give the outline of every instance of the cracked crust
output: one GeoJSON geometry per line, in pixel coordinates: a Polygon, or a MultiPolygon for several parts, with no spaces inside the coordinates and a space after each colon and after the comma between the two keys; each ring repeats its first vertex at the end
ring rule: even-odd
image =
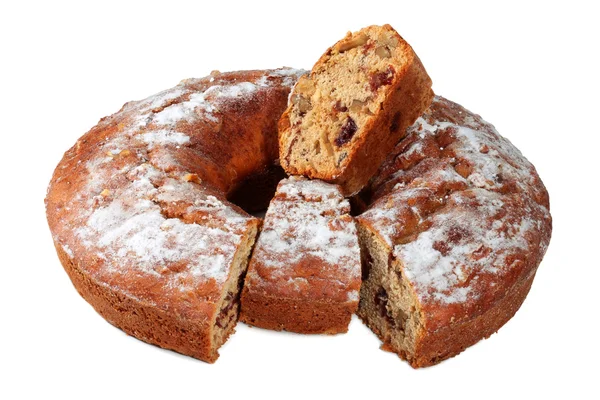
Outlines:
{"type": "Polygon", "coordinates": [[[252,246],[258,231],[259,221],[228,201],[228,197],[247,177],[271,167],[277,156],[277,119],[285,107],[290,88],[303,71],[281,70],[233,72],[184,81],[174,88],[143,100],[125,104],[119,112],[103,119],[67,151],[55,171],[46,196],[47,218],[61,262],[81,295],[108,321],[138,339],[213,363],[218,356],[217,350],[233,331],[238,317],[239,292],[252,246]]]}

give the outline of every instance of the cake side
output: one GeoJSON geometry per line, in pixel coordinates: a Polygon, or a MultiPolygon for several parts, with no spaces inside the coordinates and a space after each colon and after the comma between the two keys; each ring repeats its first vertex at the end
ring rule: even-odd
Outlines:
{"type": "Polygon", "coordinates": [[[390,155],[371,184],[372,198],[368,210],[357,218],[367,276],[362,288],[358,314],[384,341],[385,347],[398,353],[415,367],[430,365],[452,356],[499,329],[516,311],[523,300],[549,243],[551,230],[548,195],[534,168],[512,144],[498,134],[490,124],[456,104],[437,96],[428,112],[424,114],[390,155]]]}
{"type": "Polygon", "coordinates": [[[251,259],[242,294],[242,310],[240,318],[243,322],[264,328],[305,333],[334,333],[345,332],[351,317],[357,306],[360,283],[360,256],[354,221],[349,214],[350,208],[349,204],[340,193],[339,187],[319,181],[313,181],[298,177],[292,177],[281,181],[267,211],[262,229],[251,259]]]}
{"type": "Polygon", "coordinates": [[[340,185],[345,195],[355,194],[365,185],[406,130],[427,107],[432,100],[431,81],[419,59],[410,46],[389,25],[368,27],[348,35],[326,51],[313,68],[310,74],[301,78],[295,86],[290,98],[290,103],[279,124],[280,160],[282,166],[288,173],[317,178],[340,185]]]}

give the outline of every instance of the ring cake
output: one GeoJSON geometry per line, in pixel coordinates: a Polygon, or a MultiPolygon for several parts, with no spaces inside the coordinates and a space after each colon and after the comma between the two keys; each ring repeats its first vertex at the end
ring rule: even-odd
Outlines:
{"type": "Polygon", "coordinates": [[[213,363],[239,318],[251,325],[307,333],[345,333],[353,311],[383,340],[383,348],[396,353],[415,367],[431,366],[458,353],[496,331],[513,316],[525,299],[550,240],[552,226],[548,194],[533,165],[491,125],[455,103],[432,95],[431,82],[413,51],[391,27],[371,27],[346,37],[326,52],[309,75],[289,68],[212,74],[206,78],[185,80],[176,87],[140,101],[126,103],[119,112],[102,120],[67,151],[54,172],[46,199],[47,218],[60,261],[80,294],[109,322],[141,340],[213,363]],[[247,213],[268,207],[261,232],[261,221],[247,213]],[[330,182],[297,177],[285,178],[284,171],[330,182]]]}

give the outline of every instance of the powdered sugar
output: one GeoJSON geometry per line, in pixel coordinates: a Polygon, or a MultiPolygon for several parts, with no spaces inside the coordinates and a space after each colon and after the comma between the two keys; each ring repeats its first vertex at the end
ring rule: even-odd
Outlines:
{"type": "Polygon", "coordinates": [[[190,138],[186,135],[182,133],[173,131],[165,130],[158,130],[154,131],[145,132],[139,136],[144,142],[148,144],[148,149],[152,149],[156,146],[163,146],[171,144],[176,145],[182,145],[189,142],[190,138]]]}
{"type": "Polygon", "coordinates": [[[524,235],[527,230],[531,228],[531,220],[525,217],[511,224],[508,230],[506,224],[493,219],[503,207],[500,194],[483,192],[479,189],[466,192],[457,192],[450,195],[450,202],[455,202],[456,206],[435,214],[430,220],[432,226],[410,243],[396,245],[392,253],[401,261],[407,278],[412,280],[423,296],[432,296],[437,300],[449,303],[464,302],[469,294],[476,296],[471,287],[465,284],[474,273],[495,273],[507,267],[505,263],[506,256],[518,249],[527,249],[528,244],[524,235]],[[463,207],[459,206],[474,198],[478,200],[477,206],[463,207]]]}
{"type": "MultiPolygon", "coordinates": [[[[146,163],[146,153],[161,148],[187,146],[191,144],[189,135],[179,132],[176,126],[182,121],[190,122],[198,121],[219,122],[221,105],[231,101],[249,101],[260,90],[272,85],[281,85],[281,79],[274,81],[264,80],[229,82],[213,79],[183,81],[176,87],[139,101],[127,103],[118,118],[117,132],[102,143],[95,156],[85,163],[88,174],[87,182],[74,197],[85,204],[76,216],[80,226],[75,233],[82,245],[98,259],[104,260],[104,274],[126,274],[131,272],[164,278],[172,286],[191,285],[211,279],[221,283],[226,279],[234,256],[251,219],[200,186],[180,179],[185,173],[173,176],[165,172],[177,165],[177,159],[169,152],[159,152],[152,158],[153,166],[146,163]],[[193,216],[194,223],[168,217],[163,210],[173,204],[188,204],[182,211],[193,216]],[[124,157],[136,156],[136,163],[124,157]],[[189,87],[206,88],[193,91],[189,87]],[[175,273],[167,272],[175,265],[175,273]]],[[[281,70],[262,75],[264,79],[272,74],[292,80],[296,73],[291,70],[281,70]]],[[[65,253],[76,257],[76,251],[65,245],[65,253]]],[[[101,123],[111,123],[113,116],[101,123]]]]}
{"type": "MultiPolygon", "coordinates": [[[[285,276],[293,275],[293,268],[303,259],[309,257],[316,258],[315,265],[321,265],[322,272],[331,269],[345,270],[349,278],[360,276],[360,256],[355,225],[347,214],[350,208],[348,201],[341,195],[337,187],[320,181],[293,177],[280,182],[276,196],[270,205],[265,218],[265,224],[256,246],[254,258],[263,265],[273,269],[273,273],[285,276]]],[[[321,273],[315,272],[317,276],[321,273]]]]}
{"type": "MultiPolygon", "coordinates": [[[[192,93],[187,100],[168,106],[153,116],[153,123],[163,126],[173,126],[182,120],[192,120],[200,117],[208,119],[214,122],[219,122],[219,102],[233,100],[239,98],[249,98],[255,94],[259,88],[267,87],[271,85],[267,77],[271,76],[284,77],[282,84],[289,87],[304,71],[291,69],[282,69],[272,71],[267,75],[263,76],[255,82],[239,82],[235,84],[230,84],[224,85],[214,84],[206,89],[204,92],[192,93]]],[[[160,101],[156,98],[151,104],[155,104],[160,101]]],[[[214,82],[214,78],[212,78],[211,82],[214,82]]]]}
{"type": "MultiPolygon", "coordinates": [[[[235,251],[241,240],[240,234],[231,229],[220,229],[193,223],[185,223],[178,219],[164,217],[161,208],[152,198],[160,198],[159,191],[151,182],[150,178],[154,178],[162,172],[146,165],[138,168],[135,178],[130,187],[118,193],[118,196],[105,206],[98,208],[91,213],[85,225],[77,230],[76,235],[84,241],[91,242],[98,248],[102,258],[107,260],[107,269],[117,272],[127,268],[141,272],[158,276],[163,275],[170,265],[185,261],[186,267],[179,274],[187,274],[203,280],[210,279],[222,282],[226,279],[235,251]]],[[[197,189],[180,189],[182,193],[197,189]]]]}
{"type": "MultiPolygon", "coordinates": [[[[417,120],[406,139],[413,141],[398,155],[393,155],[385,165],[392,170],[387,181],[378,183],[382,188],[389,187],[369,210],[359,217],[359,221],[368,221],[390,247],[402,270],[411,282],[421,300],[448,304],[461,303],[481,296],[480,280],[485,276],[509,274],[517,254],[537,254],[538,250],[526,238],[537,237],[539,229],[547,229],[550,217],[547,208],[533,200],[544,190],[535,180],[536,176],[532,166],[510,142],[499,135],[492,126],[477,116],[453,110],[451,116],[460,115],[461,123],[435,119],[427,114],[417,120]],[[408,161],[414,153],[419,174],[412,173],[410,165],[406,170],[394,162],[399,156],[408,161]],[[426,154],[425,143],[435,144],[440,134],[447,135],[440,139],[439,155],[433,156],[430,149],[426,154]],[[419,227],[416,236],[406,227],[416,222],[419,227]],[[427,205],[423,199],[427,199],[434,205],[427,205]],[[387,186],[387,182],[399,182],[387,186]]],[[[432,106],[433,111],[438,107],[445,112],[456,105],[437,97],[432,106]]],[[[544,250],[548,243],[540,243],[544,250]]]]}
{"type": "Polygon", "coordinates": [[[153,115],[153,123],[164,126],[167,125],[173,125],[184,119],[196,119],[196,113],[201,114],[205,117],[216,121],[215,115],[211,114],[215,111],[215,107],[206,99],[206,92],[202,92],[200,93],[192,93],[186,101],[168,106],[161,111],[153,115]]]}
{"type": "Polygon", "coordinates": [[[61,246],[64,252],[71,258],[75,257],[73,252],[68,245],[64,244],[61,245],[61,246]]]}

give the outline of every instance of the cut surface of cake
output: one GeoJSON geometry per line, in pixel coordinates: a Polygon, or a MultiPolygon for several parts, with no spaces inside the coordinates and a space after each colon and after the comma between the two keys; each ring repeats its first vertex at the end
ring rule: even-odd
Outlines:
{"type": "Polygon", "coordinates": [[[410,46],[390,25],[368,27],[348,35],[326,51],[314,66],[310,74],[299,79],[292,92],[290,102],[279,123],[280,163],[288,174],[320,179],[341,185],[344,195],[355,194],[365,185],[407,129],[428,106],[432,99],[431,81],[419,59],[410,46]]]}

